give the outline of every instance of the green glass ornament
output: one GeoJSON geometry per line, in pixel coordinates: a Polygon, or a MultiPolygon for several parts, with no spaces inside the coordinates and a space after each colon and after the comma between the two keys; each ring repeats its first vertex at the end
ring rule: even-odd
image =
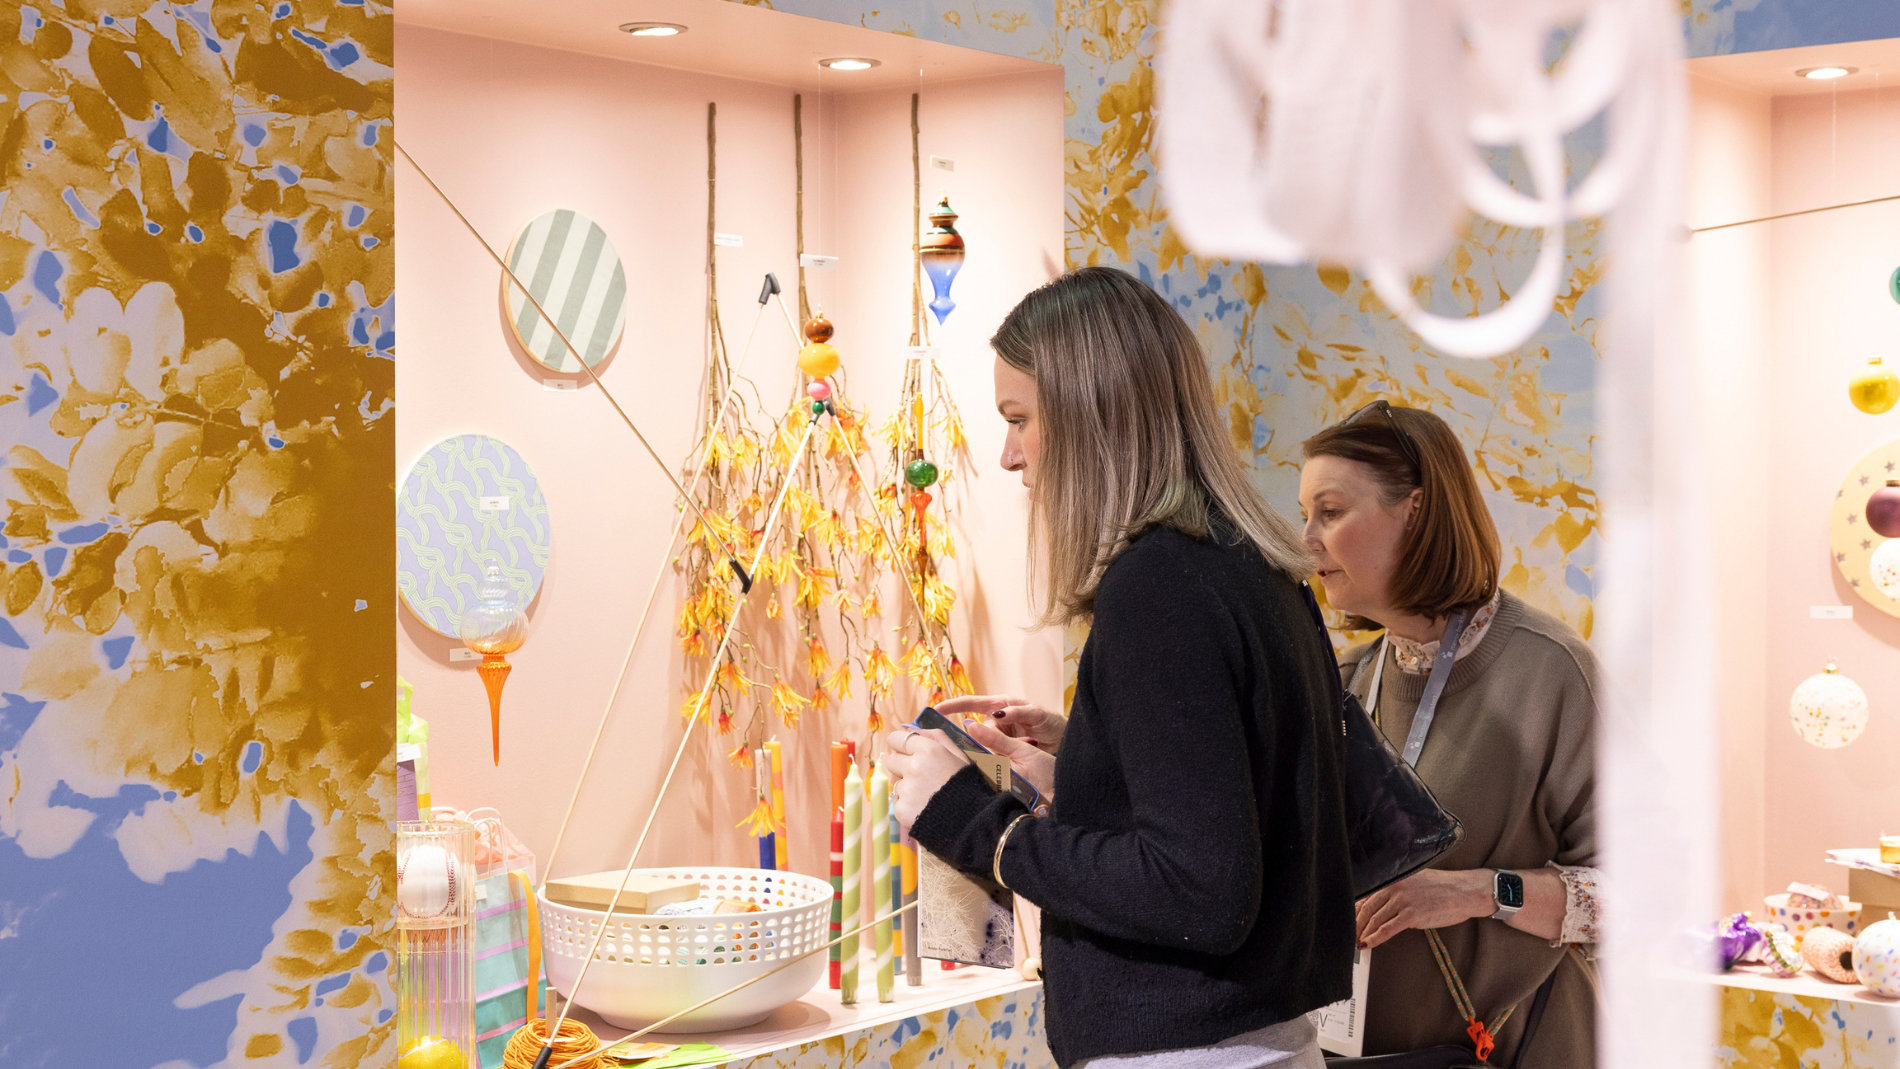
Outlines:
{"type": "Polygon", "coordinates": [[[826,411],[826,403],[823,401],[813,401],[811,404],[811,409],[814,416],[820,416],[826,411]]]}
{"type": "Polygon", "coordinates": [[[923,489],[935,484],[940,474],[936,465],[924,459],[919,458],[910,462],[906,467],[905,472],[906,481],[915,488],[923,489]]]}

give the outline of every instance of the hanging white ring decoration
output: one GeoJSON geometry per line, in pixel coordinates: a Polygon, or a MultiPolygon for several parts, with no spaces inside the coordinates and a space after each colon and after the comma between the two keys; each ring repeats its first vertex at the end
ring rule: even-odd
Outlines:
{"type": "Polygon", "coordinates": [[[1565,224],[1605,213],[1621,199],[1657,148],[1659,86],[1669,73],[1665,51],[1646,39],[1636,0],[1175,0],[1158,66],[1159,147],[1172,221],[1190,247],[1203,254],[1285,263],[1314,259],[1345,263],[1361,271],[1377,294],[1432,347],[1450,355],[1487,358],[1523,345],[1549,317],[1563,280],[1565,224]],[[1468,211],[1510,226],[1540,229],[1542,244],[1529,277],[1501,307],[1475,317],[1446,317],[1418,307],[1408,276],[1441,263],[1468,211]],[[1602,157],[1575,190],[1566,192],[1564,137],[1606,112],[1613,123],[1602,157]],[[1520,147],[1533,189],[1521,192],[1497,176],[1483,157],[1487,147],[1520,147]],[[1573,27],[1569,48],[1554,76],[1546,72],[1545,54],[1553,34],[1573,27]]]}

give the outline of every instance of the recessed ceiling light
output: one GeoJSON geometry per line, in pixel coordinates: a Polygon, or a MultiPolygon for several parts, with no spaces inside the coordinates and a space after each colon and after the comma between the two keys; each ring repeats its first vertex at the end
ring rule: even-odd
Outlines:
{"type": "Polygon", "coordinates": [[[1856,73],[1858,68],[1830,65],[1797,70],[1796,74],[1800,77],[1813,80],[1828,80],[1841,78],[1856,73]]]}
{"type": "Polygon", "coordinates": [[[857,57],[836,57],[818,60],[821,67],[842,71],[859,71],[869,69],[880,65],[880,61],[874,59],[857,57]]]}
{"type": "Polygon", "coordinates": [[[636,37],[667,37],[676,36],[686,31],[686,26],[672,23],[647,21],[645,22],[633,22],[621,25],[620,30],[636,37]]]}

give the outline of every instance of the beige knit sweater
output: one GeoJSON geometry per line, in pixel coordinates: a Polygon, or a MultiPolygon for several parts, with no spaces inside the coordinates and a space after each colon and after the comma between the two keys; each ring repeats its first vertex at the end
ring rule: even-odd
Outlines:
{"type": "MultiPolygon", "coordinates": [[[[1417,768],[1442,804],[1461,819],[1465,836],[1433,866],[1449,870],[1497,868],[1532,871],[1548,864],[1597,865],[1593,803],[1596,714],[1594,657],[1580,636],[1561,621],[1507,594],[1480,646],[1454,664],[1417,768]]],[[[1478,1011],[1488,1024],[1514,1003],[1519,1008],[1501,1034],[1490,1064],[1512,1066],[1535,989],[1554,968],[1559,976],[1523,1069],[1594,1069],[1595,969],[1581,954],[1486,917],[1439,930],[1478,1011]]],[[[1366,1010],[1367,1056],[1444,1043],[1470,1044],[1423,932],[1412,929],[1373,950],[1366,1010]]],[[[1401,672],[1388,651],[1376,715],[1395,748],[1403,748],[1428,676],[1401,672]]],[[[1350,650],[1341,661],[1344,676],[1363,700],[1373,672],[1356,670],[1377,644],[1350,650]]]]}

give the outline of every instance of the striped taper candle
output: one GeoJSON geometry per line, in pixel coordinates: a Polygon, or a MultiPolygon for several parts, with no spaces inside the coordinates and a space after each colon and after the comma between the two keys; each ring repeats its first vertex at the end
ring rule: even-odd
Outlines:
{"type": "Polygon", "coordinates": [[[874,765],[870,783],[871,823],[872,831],[873,910],[883,917],[876,922],[873,931],[878,1002],[893,1002],[894,975],[893,970],[892,921],[884,912],[884,905],[891,900],[890,780],[881,764],[874,765]]]}
{"type": "MultiPolygon", "coordinates": [[[[892,876],[891,881],[890,907],[893,913],[897,913],[903,907],[901,878],[903,837],[894,809],[893,803],[888,821],[892,876]]],[[[893,920],[893,961],[901,961],[904,953],[903,927],[901,920],[893,920]]]]}
{"type": "Polygon", "coordinates": [[[845,932],[840,950],[841,964],[841,1000],[845,1005],[857,1002],[860,939],[855,930],[860,925],[861,883],[863,860],[863,836],[864,780],[856,765],[852,764],[848,770],[845,787],[842,915],[845,932]]]}
{"type": "Polygon", "coordinates": [[[840,990],[840,947],[837,941],[842,931],[842,892],[844,811],[840,807],[835,809],[831,823],[830,836],[829,874],[833,892],[830,920],[829,977],[830,989],[840,990]]]}

